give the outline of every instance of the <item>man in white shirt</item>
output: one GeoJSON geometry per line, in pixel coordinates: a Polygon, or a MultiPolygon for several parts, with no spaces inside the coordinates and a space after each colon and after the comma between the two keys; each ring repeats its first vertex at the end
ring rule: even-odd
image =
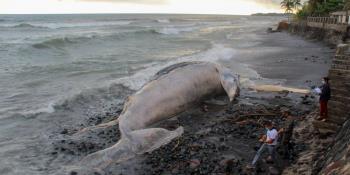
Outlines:
{"type": "Polygon", "coordinates": [[[263,144],[258,151],[255,156],[250,166],[248,167],[254,168],[262,153],[267,149],[269,153],[269,157],[268,159],[275,161],[276,155],[276,148],[278,137],[278,132],[273,126],[272,122],[268,121],[265,121],[264,125],[267,131],[265,136],[258,141],[264,142],[263,143],[263,144]]]}

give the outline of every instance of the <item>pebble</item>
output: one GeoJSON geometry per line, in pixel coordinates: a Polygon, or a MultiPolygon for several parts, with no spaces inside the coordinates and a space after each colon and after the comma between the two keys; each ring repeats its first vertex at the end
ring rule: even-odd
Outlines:
{"type": "Polygon", "coordinates": [[[192,159],[194,160],[190,160],[190,168],[195,169],[196,168],[201,164],[199,160],[197,159],[192,159]]]}

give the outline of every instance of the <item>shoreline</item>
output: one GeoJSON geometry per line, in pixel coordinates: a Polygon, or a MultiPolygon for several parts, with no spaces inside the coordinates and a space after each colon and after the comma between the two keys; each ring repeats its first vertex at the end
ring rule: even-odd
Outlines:
{"type": "MultiPolygon", "coordinates": [[[[257,92],[244,85],[239,98],[233,104],[223,105],[226,101],[219,97],[214,104],[208,103],[209,112],[202,111],[203,105],[195,106],[173,118],[154,125],[172,130],[180,125],[185,127],[184,134],[179,138],[151,153],[141,155],[119,164],[112,164],[104,170],[106,174],[201,174],[216,173],[247,174],[245,167],[252,159],[259,145],[258,137],[264,133],[264,129],[259,122],[264,119],[273,120],[279,128],[286,123],[281,116],[282,111],[289,110],[296,119],[301,120],[315,109],[317,97],[284,91],[278,92],[257,92]]],[[[26,120],[12,124],[17,136],[29,141],[24,153],[19,154],[24,159],[20,160],[8,157],[12,162],[19,163],[19,168],[11,169],[6,163],[0,173],[6,174],[26,172],[30,174],[74,174],[74,172],[65,172],[70,165],[75,165],[88,154],[110,147],[118,142],[120,135],[118,125],[107,128],[99,128],[85,133],[83,128],[90,127],[113,120],[122,112],[124,100],[135,91],[122,85],[116,84],[108,88],[92,90],[68,100],[61,105],[55,107],[56,113],[42,113],[30,116],[17,116],[26,120]],[[34,133],[28,131],[29,126],[38,126],[34,133]],[[31,169],[29,164],[34,165],[38,169],[31,169]]],[[[267,84],[307,89],[319,83],[320,77],[324,76],[330,65],[329,58],[332,52],[321,43],[308,41],[291,36],[286,33],[268,33],[260,27],[254,27],[249,33],[239,36],[228,32],[222,35],[224,41],[218,46],[204,54],[198,54],[195,58],[189,57],[188,60],[210,60],[217,57],[223,57],[218,62],[244,75],[247,80],[257,86],[267,84]],[[226,34],[231,34],[228,38],[226,34]]],[[[297,158],[295,154],[290,160],[281,161],[283,166],[266,163],[264,154],[257,168],[258,174],[262,174],[273,171],[282,172],[283,167],[297,158]]],[[[18,142],[8,142],[21,146],[18,142]]],[[[125,79],[130,83],[134,83],[129,79],[125,79]]],[[[16,122],[16,118],[10,119],[16,122]]]]}
{"type": "MultiPolygon", "coordinates": [[[[263,129],[256,122],[261,118],[265,118],[265,113],[273,114],[275,115],[266,117],[272,120],[278,125],[283,125],[285,121],[280,117],[283,110],[289,110],[296,119],[301,120],[316,109],[317,97],[285,92],[274,93],[264,92],[255,92],[248,89],[243,89],[237,102],[228,106],[209,106],[209,112],[203,112],[200,107],[193,108],[177,117],[162,122],[156,125],[172,130],[181,124],[185,129],[184,135],[168,144],[151,153],[139,156],[119,164],[112,164],[104,171],[108,174],[146,174],[158,174],[162,173],[169,174],[188,174],[193,173],[197,174],[214,173],[249,174],[245,167],[252,159],[258,146],[258,136],[263,133],[263,129]],[[255,113],[253,118],[248,120],[242,119],[242,116],[248,116],[255,113]]],[[[245,57],[241,60],[253,67],[265,78],[280,79],[290,72],[296,78],[284,84],[291,85],[298,85],[304,88],[317,84],[318,79],[329,70],[316,68],[329,66],[331,61],[323,48],[321,52],[316,52],[321,43],[311,43],[313,53],[307,55],[311,60],[305,59],[305,51],[311,48],[300,49],[295,55],[292,50],[282,54],[285,50],[276,53],[264,55],[271,65],[271,69],[259,68],[266,59],[259,61],[254,53],[251,58],[245,57]],[[298,73],[308,73],[297,71],[287,66],[283,67],[286,72],[276,69],[289,63],[293,62],[298,69],[306,69],[310,67],[315,69],[310,77],[299,77],[298,73]],[[293,59],[297,54],[299,59],[293,59]],[[311,56],[317,54],[321,56],[311,56]]],[[[90,153],[113,145],[118,139],[119,132],[117,126],[109,130],[81,135],[62,131],[61,135],[69,135],[54,144],[55,150],[52,154],[78,154],[80,158],[90,153]]],[[[273,164],[266,163],[264,158],[259,164],[258,174],[270,173],[274,172],[280,174],[287,165],[297,159],[296,154],[304,150],[299,144],[300,149],[293,155],[293,159],[284,161],[282,167],[277,167],[273,164]]],[[[267,43],[277,39],[271,37],[278,35],[277,41],[274,45],[270,43],[270,47],[281,47],[281,43],[291,47],[295,43],[311,44],[307,41],[303,41],[299,38],[288,41],[292,36],[286,39],[287,33],[275,33],[266,35],[267,43]]]]}

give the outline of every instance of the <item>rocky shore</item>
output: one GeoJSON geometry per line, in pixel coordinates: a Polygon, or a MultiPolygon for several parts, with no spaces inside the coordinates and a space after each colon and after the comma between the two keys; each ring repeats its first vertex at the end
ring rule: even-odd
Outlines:
{"type": "MultiPolygon", "coordinates": [[[[245,89],[239,99],[232,104],[224,105],[222,98],[214,101],[203,104],[184,113],[177,117],[161,122],[155,126],[171,129],[175,129],[180,125],[185,127],[185,134],[179,138],[153,152],[138,156],[130,160],[117,164],[110,165],[105,171],[106,174],[280,174],[284,168],[297,159],[297,154],[305,149],[304,143],[296,143],[292,156],[287,159],[282,159],[281,155],[277,162],[269,162],[265,160],[265,153],[254,171],[245,169],[247,164],[251,161],[260,145],[258,141],[259,136],[264,133],[264,129],[260,123],[264,120],[270,120],[274,122],[276,127],[282,127],[287,119],[282,117],[281,113],[287,110],[291,112],[294,119],[299,123],[310,113],[315,106],[315,97],[283,92],[278,94],[270,93],[253,92],[245,89]],[[203,111],[202,105],[208,105],[208,111],[203,111]]],[[[90,153],[110,146],[116,143],[119,138],[119,131],[117,126],[106,129],[97,129],[90,132],[77,132],[66,129],[61,132],[62,138],[53,144],[55,151],[51,154],[60,155],[77,155],[74,157],[82,157],[90,153]]],[[[89,121],[101,120],[106,121],[111,120],[110,116],[106,115],[105,117],[90,118],[89,121]]],[[[79,174],[73,171],[69,174],[79,174]]],[[[277,150],[281,153],[282,147],[277,150]]]]}

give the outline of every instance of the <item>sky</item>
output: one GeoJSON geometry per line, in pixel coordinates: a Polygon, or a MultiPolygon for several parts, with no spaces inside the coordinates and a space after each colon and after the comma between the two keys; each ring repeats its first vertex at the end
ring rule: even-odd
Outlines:
{"type": "Polygon", "coordinates": [[[74,13],[169,13],[192,14],[224,14],[247,15],[260,12],[262,13],[273,12],[283,12],[279,5],[280,0],[0,0],[0,14],[67,14],[74,13]]]}

